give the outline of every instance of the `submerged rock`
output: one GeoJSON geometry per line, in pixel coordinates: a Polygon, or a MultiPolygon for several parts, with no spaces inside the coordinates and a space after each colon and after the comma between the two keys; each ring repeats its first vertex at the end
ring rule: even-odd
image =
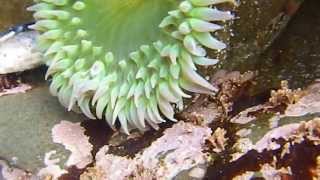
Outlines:
{"type": "MultiPolygon", "coordinates": [[[[244,43],[230,48],[240,52],[243,47],[242,46],[248,45],[248,51],[245,53],[232,53],[232,50],[231,51],[223,66],[226,69],[231,71],[234,70],[244,72],[249,70],[258,71],[259,75],[257,78],[257,86],[249,91],[253,96],[266,91],[266,89],[278,88],[281,80],[288,80],[290,85],[295,88],[299,88],[306,86],[320,77],[320,48],[319,44],[320,24],[320,14],[317,7],[320,7],[320,2],[316,0],[304,1],[283,31],[273,42],[269,47],[260,53],[252,54],[250,50],[251,48],[256,49],[256,45],[244,43]]],[[[242,36],[240,35],[234,37],[242,39],[242,36]]],[[[291,2],[288,7],[294,7],[291,2]]],[[[294,1],[298,3],[302,1],[294,1]]],[[[281,9],[286,9],[285,6],[281,9]]]]}
{"type": "Polygon", "coordinates": [[[0,97],[0,146],[0,156],[4,158],[15,165],[27,170],[34,171],[43,166],[43,162],[45,153],[55,149],[59,157],[64,160],[63,156],[67,156],[68,152],[58,145],[53,143],[51,137],[51,130],[54,125],[65,119],[71,122],[85,121],[84,117],[78,114],[70,112],[66,112],[55,98],[50,95],[47,83],[42,80],[43,74],[41,71],[23,72],[23,81],[34,88],[26,93],[0,97]]]}
{"type": "Polygon", "coordinates": [[[269,47],[279,36],[286,28],[289,21],[296,12],[300,5],[300,2],[293,0],[271,0],[267,1],[261,0],[239,0],[239,6],[236,10],[237,17],[239,17],[230,27],[232,30],[232,35],[230,38],[230,47],[228,48],[226,60],[224,62],[224,68],[235,70],[239,70],[245,68],[246,64],[251,64],[247,61],[251,61],[269,47]]]}

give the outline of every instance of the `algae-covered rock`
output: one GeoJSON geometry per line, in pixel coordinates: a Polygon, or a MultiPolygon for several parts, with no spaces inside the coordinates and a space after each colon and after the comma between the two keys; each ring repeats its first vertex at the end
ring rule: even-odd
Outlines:
{"type": "MultiPolygon", "coordinates": [[[[280,81],[284,80],[288,80],[291,86],[295,88],[306,86],[316,79],[320,77],[320,61],[319,57],[320,47],[319,49],[320,15],[318,9],[319,5],[319,1],[312,0],[310,1],[305,1],[292,17],[286,28],[282,30],[278,38],[276,39],[272,38],[273,42],[270,46],[267,42],[268,48],[259,48],[261,49],[260,53],[253,53],[257,46],[249,41],[245,41],[235,46],[231,45],[231,49],[223,67],[229,70],[235,70],[243,72],[250,70],[254,71],[258,71],[259,75],[257,78],[258,85],[253,89],[253,95],[263,92],[268,88],[270,89],[279,87],[280,81]],[[243,51],[247,45],[248,47],[247,51],[243,51]]],[[[292,1],[287,7],[290,9],[295,6],[292,1]]],[[[244,35],[239,34],[233,38],[242,38],[244,35]]],[[[256,37],[251,40],[257,39],[256,37]]],[[[264,24],[269,24],[265,22],[264,24]]]]}
{"type": "Polygon", "coordinates": [[[248,62],[245,61],[251,61],[269,47],[279,36],[286,28],[289,21],[296,12],[299,7],[301,2],[294,0],[269,0],[271,1],[257,0],[253,1],[249,0],[241,0],[238,7],[234,10],[238,18],[228,27],[231,29],[232,33],[230,37],[230,45],[226,54],[226,59],[223,64],[224,68],[240,70],[245,67],[248,62]]]}

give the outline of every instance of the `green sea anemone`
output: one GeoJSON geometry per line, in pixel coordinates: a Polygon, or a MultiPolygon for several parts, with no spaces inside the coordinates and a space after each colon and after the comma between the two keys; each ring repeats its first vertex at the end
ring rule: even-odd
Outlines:
{"type": "Polygon", "coordinates": [[[224,27],[211,22],[231,20],[233,16],[230,12],[217,10],[214,5],[228,2],[235,3],[234,0],[100,0],[36,0],[36,4],[29,8],[33,13],[37,23],[32,27],[42,33],[38,40],[38,45],[44,53],[46,63],[49,67],[46,77],[53,77],[50,89],[51,93],[59,98],[60,102],[71,111],[77,104],[84,114],[91,119],[106,119],[112,128],[118,120],[124,132],[128,133],[133,128],[144,130],[148,124],[157,130],[158,124],[165,121],[164,117],[175,122],[173,104],[183,107],[183,98],[191,97],[183,91],[201,93],[214,93],[216,89],[196,72],[198,65],[215,65],[219,60],[207,58],[207,49],[222,50],[227,46],[213,37],[212,33],[224,27]]]}

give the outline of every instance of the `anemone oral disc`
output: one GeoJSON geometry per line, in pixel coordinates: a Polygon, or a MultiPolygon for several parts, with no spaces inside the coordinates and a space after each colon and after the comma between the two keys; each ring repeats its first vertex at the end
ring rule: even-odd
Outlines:
{"type": "Polygon", "coordinates": [[[173,108],[172,104],[181,104],[183,98],[191,97],[182,90],[212,94],[216,89],[196,72],[196,65],[216,65],[217,60],[206,57],[206,49],[220,50],[226,47],[224,43],[217,40],[211,33],[223,28],[214,21],[225,21],[234,18],[230,12],[220,11],[211,7],[217,4],[228,2],[234,3],[234,0],[35,0],[36,4],[28,9],[34,11],[36,22],[33,28],[41,32],[38,42],[40,49],[44,50],[45,60],[49,68],[47,75],[52,78],[51,89],[52,94],[57,96],[63,105],[70,110],[77,104],[86,116],[92,119],[97,118],[105,118],[112,128],[118,120],[125,133],[129,133],[129,128],[138,128],[143,131],[147,124],[154,128],[158,128],[157,124],[163,122],[163,117],[170,120],[175,121],[173,108]]]}

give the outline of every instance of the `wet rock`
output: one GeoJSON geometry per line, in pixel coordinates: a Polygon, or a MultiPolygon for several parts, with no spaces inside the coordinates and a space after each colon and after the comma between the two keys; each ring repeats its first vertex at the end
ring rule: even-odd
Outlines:
{"type": "Polygon", "coordinates": [[[285,112],[285,115],[288,116],[295,117],[304,116],[310,114],[320,113],[320,83],[318,83],[311,86],[307,89],[307,92],[309,92],[309,94],[303,97],[296,103],[288,106],[288,107],[285,112]]]}
{"type": "Polygon", "coordinates": [[[41,53],[37,50],[36,45],[36,38],[38,35],[38,33],[34,31],[27,31],[25,32],[20,32],[16,34],[15,32],[11,32],[7,34],[0,38],[0,74],[5,74],[19,72],[31,69],[38,67],[42,64],[42,58],[41,53]]]}
{"type": "MultiPolygon", "coordinates": [[[[241,72],[245,72],[249,70],[258,71],[259,75],[256,79],[257,85],[249,90],[253,96],[264,92],[268,89],[278,88],[281,81],[284,80],[288,80],[290,85],[295,88],[304,87],[306,86],[320,77],[320,54],[319,56],[320,48],[319,44],[320,34],[320,14],[317,7],[319,7],[320,2],[316,0],[310,0],[302,3],[300,7],[282,32],[273,42],[269,47],[260,53],[253,53],[258,45],[250,44],[250,40],[246,40],[236,46],[231,45],[230,51],[223,67],[224,68],[231,71],[236,70],[241,72]],[[249,48],[246,52],[243,48],[247,46],[249,48]],[[237,52],[232,53],[233,50],[237,52]]],[[[278,9],[279,11],[294,7],[291,2],[288,5],[278,9]]],[[[233,37],[240,39],[244,37],[239,30],[234,32],[239,34],[233,37]]],[[[274,7],[265,12],[275,12],[277,8],[274,7]]],[[[243,32],[247,32],[245,28],[252,28],[248,23],[248,26],[243,26],[243,32]]],[[[285,6],[285,1],[272,1],[279,4],[282,2],[285,6]]],[[[264,21],[261,26],[265,27],[268,23],[264,21]]],[[[235,22],[242,26],[240,15],[240,20],[235,22]]],[[[268,4],[269,2],[265,1],[266,7],[270,7],[268,4]]],[[[249,18],[242,18],[243,22],[249,18]]],[[[248,30],[247,37],[251,36],[248,30]]],[[[256,37],[251,40],[255,41],[256,37]]],[[[250,1],[253,3],[257,1],[250,1]]],[[[277,13],[275,13],[275,18],[277,13]]]]}
{"type": "Polygon", "coordinates": [[[249,0],[241,0],[239,7],[235,8],[235,12],[238,17],[230,27],[232,31],[230,39],[230,45],[227,51],[223,67],[226,69],[231,70],[237,69],[237,70],[246,68],[246,64],[250,64],[250,61],[256,57],[269,47],[279,36],[285,29],[288,23],[300,5],[300,2],[293,0],[272,0],[268,1],[258,0],[253,1],[249,0]]]}

